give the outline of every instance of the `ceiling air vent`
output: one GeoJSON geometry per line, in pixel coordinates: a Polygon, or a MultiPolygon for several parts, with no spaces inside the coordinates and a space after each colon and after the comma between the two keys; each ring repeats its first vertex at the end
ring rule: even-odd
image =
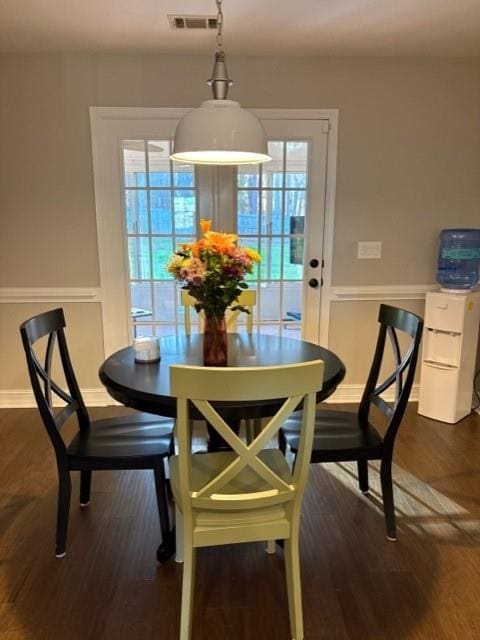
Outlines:
{"type": "Polygon", "coordinates": [[[200,16],[186,15],[182,16],[176,15],[167,15],[171,29],[178,30],[208,30],[217,28],[217,18],[214,16],[200,16]]]}

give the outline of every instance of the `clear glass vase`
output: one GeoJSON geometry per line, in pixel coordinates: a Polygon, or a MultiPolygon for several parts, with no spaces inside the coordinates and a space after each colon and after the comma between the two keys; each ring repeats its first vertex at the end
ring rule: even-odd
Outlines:
{"type": "Polygon", "coordinates": [[[205,317],[204,325],[203,346],[203,358],[205,366],[227,366],[227,335],[225,317],[224,315],[216,316],[205,317]]]}

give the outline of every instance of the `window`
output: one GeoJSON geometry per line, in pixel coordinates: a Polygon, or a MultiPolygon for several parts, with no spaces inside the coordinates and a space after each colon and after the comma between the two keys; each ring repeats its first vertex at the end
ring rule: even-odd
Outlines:
{"type": "Polygon", "coordinates": [[[175,334],[179,314],[183,313],[179,303],[178,287],[166,269],[167,260],[179,243],[192,241],[196,234],[196,206],[195,175],[193,165],[173,163],[169,160],[171,140],[126,140],[122,142],[124,170],[124,205],[130,286],[132,336],[175,334]]]}
{"type": "Polygon", "coordinates": [[[303,283],[303,278],[305,219],[307,207],[308,165],[309,143],[305,141],[270,141],[268,146],[272,161],[260,166],[239,166],[237,185],[237,229],[242,244],[253,248],[260,252],[262,259],[261,265],[250,278],[251,286],[258,289],[258,323],[260,332],[300,337],[303,283]]]}

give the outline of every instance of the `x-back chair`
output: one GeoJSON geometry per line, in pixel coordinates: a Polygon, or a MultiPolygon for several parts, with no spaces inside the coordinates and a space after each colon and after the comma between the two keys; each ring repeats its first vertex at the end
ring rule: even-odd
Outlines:
{"type": "MultiPolygon", "coordinates": [[[[249,312],[246,316],[246,325],[247,333],[252,334],[253,330],[253,313],[257,299],[257,295],[255,290],[248,289],[241,292],[235,303],[243,306],[247,308],[249,312]]],[[[192,330],[191,315],[191,311],[198,301],[185,290],[181,290],[181,302],[185,309],[185,313],[184,318],[186,335],[190,335],[192,330]]],[[[242,311],[238,309],[229,313],[226,320],[227,325],[227,329],[234,327],[242,311]]],[[[199,316],[203,317],[202,311],[199,316]]]]}
{"type": "Polygon", "coordinates": [[[80,504],[84,507],[90,502],[91,475],[93,470],[153,469],[162,536],[162,544],[156,553],[159,561],[167,560],[173,551],[166,494],[164,460],[171,451],[173,420],[141,413],[128,416],[91,421],[85,405],[71,363],[64,330],[66,326],[63,309],[54,309],[31,318],[19,326],[32,387],[42,420],[55,451],[59,482],[57,517],[56,550],[57,557],[65,557],[71,493],[71,471],[80,471],[80,504]],[[52,379],[52,363],[57,344],[61,365],[68,389],[64,390],[52,379]],[[66,444],[61,434],[62,425],[75,414],[80,428],[70,443],[66,444]],[[36,352],[37,342],[43,338],[47,339],[43,366],[36,352]],[[65,405],[57,411],[54,407],[54,397],[62,401],[65,405]]]}
{"type": "MultiPolygon", "coordinates": [[[[414,378],[423,328],[423,319],[409,311],[382,304],[379,311],[378,321],[380,325],[374,357],[368,378],[359,407],[358,412],[335,411],[321,409],[316,412],[314,438],[311,459],[311,463],[353,461],[357,462],[360,491],[369,492],[368,473],[368,460],[381,460],[380,474],[387,536],[391,540],[396,540],[396,529],[392,477],[392,462],[395,440],[406,409],[414,378]],[[387,345],[387,334],[390,339],[394,363],[393,370],[383,382],[378,382],[387,345]],[[384,416],[386,424],[383,437],[370,422],[370,413],[373,406],[384,416]],[[390,405],[381,395],[390,388],[394,387],[394,401],[390,405]],[[404,335],[409,343],[402,356],[399,338],[400,333],[404,335]]],[[[285,452],[288,444],[295,456],[299,449],[301,426],[301,416],[295,415],[286,422],[280,433],[280,448],[285,452]]]]}
{"type": "Polygon", "coordinates": [[[189,640],[191,635],[196,549],[204,546],[281,539],[284,543],[291,635],[294,640],[303,640],[303,626],[298,545],[301,503],[307,478],[313,437],[316,391],[322,387],[323,361],[316,360],[305,363],[283,366],[251,368],[218,368],[175,365],[171,367],[171,391],[177,398],[177,433],[179,449],[178,455],[170,459],[170,477],[176,505],[177,552],[184,560],[180,640],[189,640]],[[251,401],[281,398],[278,411],[251,443],[245,444],[229,427],[214,407],[215,401],[251,401]],[[189,416],[191,404],[229,444],[233,451],[191,455],[189,416]],[[293,474],[279,449],[267,447],[285,421],[298,407],[303,401],[302,424],[296,465],[293,474]]]}

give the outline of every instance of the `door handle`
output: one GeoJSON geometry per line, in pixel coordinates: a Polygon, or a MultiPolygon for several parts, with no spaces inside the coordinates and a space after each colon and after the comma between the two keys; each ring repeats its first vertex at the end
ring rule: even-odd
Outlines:
{"type": "Polygon", "coordinates": [[[309,264],[311,268],[317,268],[319,265],[319,260],[315,258],[314,258],[310,260],[309,264]]]}
{"type": "Polygon", "coordinates": [[[311,278],[310,280],[309,278],[308,285],[312,288],[318,288],[319,284],[319,282],[317,278],[311,278]]]}

